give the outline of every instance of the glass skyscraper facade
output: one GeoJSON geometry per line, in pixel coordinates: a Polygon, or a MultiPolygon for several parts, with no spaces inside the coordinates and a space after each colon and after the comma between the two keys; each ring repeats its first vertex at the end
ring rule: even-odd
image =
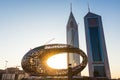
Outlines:
{"type": "Polygon", "coordinates": [[[110,70],[108,60],[107,52],[105,42],[103,28],[102,23],[101,16],[98,15],[90,12],[88,12],[86,16],[84,18],[85,29],[86,39],[87,49],[88,59],[89,75],[92,77],[104,77],[111,78],[110,70]]]}
{"type": "Polygon", "coordinates": [[[99,32],[99,28],[97,27],[89,27],[90,39],[90,43],[93,43],[91,44],[92,52],[93,57],[92,55],[93,58],[93,61],[102,61],[102,56],[101,53],[102,55],[100,48],[101,48],[100,43],[99,35],[100,37],[99,32]]]}

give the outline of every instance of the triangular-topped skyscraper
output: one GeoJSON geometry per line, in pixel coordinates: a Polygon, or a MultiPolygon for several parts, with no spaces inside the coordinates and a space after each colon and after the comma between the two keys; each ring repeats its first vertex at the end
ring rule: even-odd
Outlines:
{"type": "MultiPolygon", "coordinates": [[[[66,27],[67,29],[66,28],[67,32],[66,30],[67,34],[67,44],[70,45],[74,46],[75,47],[79,48],[79,41],[78,30],[78,26],[72,12],[71,10],[68,22],[66,27]]],[[[80,64],[80,56],[77,54],[69,54],[68,57],[68,64],[71,64],[71,67],[73,67],[80,64]]]]}

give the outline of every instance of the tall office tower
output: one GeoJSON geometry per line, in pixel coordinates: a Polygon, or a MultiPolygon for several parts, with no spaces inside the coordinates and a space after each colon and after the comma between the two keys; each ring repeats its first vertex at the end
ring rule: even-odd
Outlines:
{"type": "MultiPolygon", "coordinates": [[[[75,47],[79,48],[79,43],[78,30],[78,26],[71,10],[68,22],[66,27],[67,29],[66,28],[67,32],[67,44],[71,45],[75,47]]],[[[71,64],[71,67],[73,67],[80,64],[80,56],[77,54],[76,54],[70,53],[72,54],[68,54],[68,64],[71,64]]]]}
{"type": "Polygon", "coordinates": [[[89,73],[90,77],[104,77],[111,78],[110,70],[109,66],[107,53],[106,48],[104,35],[102,22],[101,18],[102,17],[98,15],[90,12],[88,12],[86,16],[84,18],[85,29],[86,37],[87,51],[88,57],[88,61],[89,73]]]}

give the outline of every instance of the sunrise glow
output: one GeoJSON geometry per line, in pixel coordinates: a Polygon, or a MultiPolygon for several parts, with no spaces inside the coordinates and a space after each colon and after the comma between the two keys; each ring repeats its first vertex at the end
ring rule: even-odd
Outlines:
{"type": "Polygon", "coordinates": [[[56,55],[55,55],[49,58],[47,61],[48,66],[52,68],[59,69],[63,69],[67,68],[67,55],[65,54],[58,54],[56,55]]]}

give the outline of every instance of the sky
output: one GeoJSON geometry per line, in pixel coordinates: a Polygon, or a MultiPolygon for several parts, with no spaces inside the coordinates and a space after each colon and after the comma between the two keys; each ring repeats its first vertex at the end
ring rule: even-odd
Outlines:
{"type": "MultiPolygon", "coordinates": [[[[87,4],[89,2],[91,12],[95,13],[102,16],[102,19],[107,49],[110,67],[112,78],[116,78],[120,77],[120,49],[119,44],[120,46],[120,21],[119,23],[120,15],[120,0],[69,0],[0,0],[0,69],[5,69],[5,64],[8,60],[7,67],[12,67],[21,66],[21,62],[22,58],[30,49],[46,44],[58,43],[62,43],[65,44],[66,42],[66,26],[70,13],[70,3],[72,3],[72,12],[78,24],[79,22],[79,44],[81,49],[86,53],[86,44],[85,37],[84,22],[83,17],[88,13],[88,9],[87,4]],[[48,41],[53,40],[50,42],[48,41]]],[[[86,67],[84,71],[83,69],[82,75],[87,76],[88,74],[88,68],[86,67]]]]}

